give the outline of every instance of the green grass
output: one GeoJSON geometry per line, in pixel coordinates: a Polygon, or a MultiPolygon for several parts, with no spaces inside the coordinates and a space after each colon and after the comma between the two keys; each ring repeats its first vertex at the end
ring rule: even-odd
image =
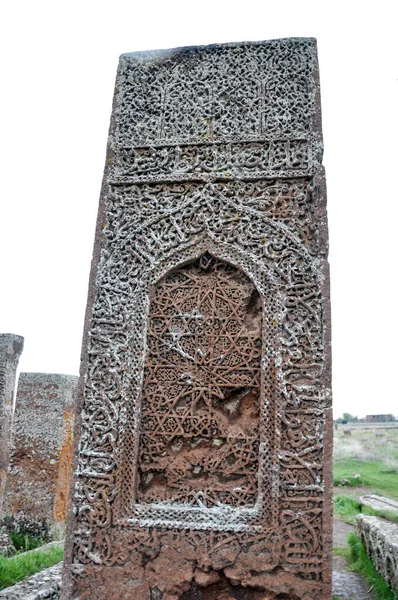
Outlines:
{"type": "Polygon", "coordinates": [[[52,546],[48,548],[31,552],[19,554],[13,557],[8,558],[0,556],[0,590],[12,585],[23,579],[36,573],[61,561],[64,553],[63,548],[58,546],[52,546]]]}
{"type": "MultiPolygon", "coordinates": [[[[393,521],[398,522],[397,512],[384,510],[375,510],[361,505],[356,498],[363,493],[371,493],[389,497],[398,500],[398,430],[367,430],[351,427],[351,436],[345,436],[342,430],[334,431],[334,484],[338,485],[341,480],[347,480],[346,485],[347,490],[344,496],[344,487],[340,487],[342,494],[334,497],[334,513],[348,523],[355,524],[356,516],[360,513],[368,515],[373,515],[393,521]],[[367,492],[359,488],[368,488],[367,492]]],[[[360,573],[367,580],[372,591],[373,597],[377,600],[398,600],[398,595],[390,589],[382,577],[376,571],[371,560],[367,557],[366,550],[360,538],[353,534],[348,534],[349,547],[334,547],[333,555],[345,557],[351,569],[360,573]]]]}
{"type": "Polygon", "coordinates": [[[372,589],[372,594],[376,600],[398,600],[398,596],[387,584],[381,575],[377,573],[373,564],[366,554],[366,550],[360,538],[356,535],[351,533],[348,537],[349,549],[348,561],[352,570],[360,573],[367,581],[372,589]]]}
{"type": "Polygon", "coordinates": [[[398,522],[398,516],[397,512],[389,511],[391,510],[379,509],[372,509],[369,507],[363,507],[362,509],[362,513],[368,515],[377,516],[393,522],[398,522]]]}
{"type": "Polygon", "coordinates": [[[342,556],[346,558],[348,561],[349,553],[350,555],[350,551],[349,547],[335,546],[333,548],[333,555],[336,556],[342,556]]]}
{"type": "Polygon", "coordinates": [[[24,552],[35,549],[47,543],[46,541],[40,538],[37,538],[30,535],[10,531],[8,534],[16,550],[24,552]]]}
{"type": "Polygon", "coordinates": [[[350,479],[352,486],[358,485],[371,488],[376,493],[398,500],[398,478],[394,468],[388,469],[382,461],[378,461],[360,462],[356,459],[352,458],[340,459],[335,460],[334,469],[334,482],[336,483],[343,478],[350,479]],[[353,474],[361,474],[361,478],[359,481],[352,478],[353,474]]]}
{"type": "Polygon", "coordinates": [[[367,515],[380,517],[394,522],[398,522],[398,514],[395,512],[387,510],[381,510],[373,509],[369,507],[361,505],[355,498],[345,495],[335,496],[334,501],[334,513],[340,516],[346,523],[355,524],[355,518],[360,513],[367,515]]]}
{"type": "Polygon", "coordinates": [[[346,522],[351,524],[355,524],[355,519],[356,515],[360,513],[362,508],[359,502],[349,496],[336,496],[334,499],[334,513],[340,516],[346,522]]]}

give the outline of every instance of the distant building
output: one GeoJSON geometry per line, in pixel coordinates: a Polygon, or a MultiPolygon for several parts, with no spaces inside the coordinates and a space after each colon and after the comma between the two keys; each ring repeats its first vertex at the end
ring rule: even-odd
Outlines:
{"type": "Polygon", "coordinates": [[[389,422],[393,421],[393,418],[391,414],[379,414],[377,415],[366,415],[366,422],[369,423],[378,423],[389,422]]]}

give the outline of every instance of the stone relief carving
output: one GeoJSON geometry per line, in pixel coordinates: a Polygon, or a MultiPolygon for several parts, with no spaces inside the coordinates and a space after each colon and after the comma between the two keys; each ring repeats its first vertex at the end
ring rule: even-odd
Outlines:
{"type": "Polygon", "coordinates": [[[97,597],[106,597],[106,568],[116,567],[137,582],[132,598],[181,598],[201,582],[202,573],[213,572],[235,585],[321,600],[330,593],[330,575],[325,557],[324,466],[324,427],[330,392],[325,349],[325,219],[323,177],[319,170],[321,139],[316,110],[316,54],[314,41],[293,39],[129,55],[122,57],[118,78],[106,191],[103,197],[104,218],[86,359],[79,453],[74,498],[75,520],[70,533],[70,577],[65,598],[88,598],[95,585],[97,597]],[[218,369],[221,354],[229,364],[228,377],[218,369]],[[92,581],[86,592],[82,572],[92,581]],[[167,578],[167,568],[173,570],[173,582],[167,578]]]}
{"type": "Polygon", "coordinates": [[[176,143],[225,139],[260,138],[279,138],[288,139],[311,135],[314,106],[313,70],[314,66],[314,45],[312,40],[273,40],[265,44],[235,44],[139,53],[123,56],[120,63],[117,113],[120,126],[116,134],[117,144],[149,145],[163,140],[176,143]]]}
{"type": "Polygon", "coordinates": [[[249,279],[234,268],[205,254],[196,262],[171,272],[156,286],[151,299],[141,409],[138,498],[139,503],[155,503],[169,500],[208,507],[223,504],[234,506],[254,506],[257,494],[262,328],[262,308],[259,294],[249,279]]]}

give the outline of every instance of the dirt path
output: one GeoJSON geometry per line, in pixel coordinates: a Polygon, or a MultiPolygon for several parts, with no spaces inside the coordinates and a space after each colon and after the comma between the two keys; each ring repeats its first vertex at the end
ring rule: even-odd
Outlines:
{"type": "Polygon", "coordinates": [[[355,527],[347,523],[338,517],[334,517],[333,522],[333,546],[348,547],[347,537],[349,533],[355,532],[355,527]]]}
{"type": "MultiPolygon", "coordinates": [[[[345,558],[341,556],[333,556],[333,597],[345,600],[373,600],[374,596],[369,589],[369,585],[361,575],[350,571],[349,566],[345,558]]],[[[333,546],[348,547],[347,538],[348,533],[355,531],[355,527],[346,523],[341,519],[334,517],[333,542],[333,546]]]]}

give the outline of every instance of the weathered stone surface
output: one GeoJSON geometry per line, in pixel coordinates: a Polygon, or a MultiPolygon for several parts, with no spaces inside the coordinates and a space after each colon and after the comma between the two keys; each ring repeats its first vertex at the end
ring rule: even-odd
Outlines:
{"type": "Polygon", "coordinates": [[[11,586],[0,592],[0,600],[59,600],[60,596],[61,577],[62,567],[62,561],[54,566],[50,567],[15,585],[11,586]]]}
{"type": "Polygon", "coordinates": [[[23,337],[12,334],[0,334],[0,515],[1,517],[5,490],[9,458],[10,437],[15,388],[16,374],[19,359],[23,349],[23,337]]]}
{"type": "Polygon", "coordinates": [[[143,504],[166,501],[194,506],[214,507],[219,504],[245,507],[254,506],[258,496],[257,477],[259,466],[259,426],[262,331],[262,307],[260,297],[252,282],[242,272],[206,254],[198,260],[167,275],[153,292],[147,338],[148,350],[145,363],[142,403],[142,420],[138,464],[137,502],[143,504]]]}
{"type": "MultiPolygon", "coordinates": [[[[7,600],[37,600],[41,599],[58,600],[61,596],[61,578],[62,562],[54,566],[44,570],[20,583],[0,592],[0,598],[7,600]]],[[[373,596],[368,585],[358,573],[335,571],[333,575],[333,595],[342,599],[353,600],[371,600],[373,596]]],[[[197,570],[193,576],[198,587],[197,598],[200,598],[201,589],[212,586],[208,595],[202,593],[203,600],[236,600],[236,595],[231,595],[224,591],[219,592],[213,585],[221,580],[220,575],[214,571],[207,573],[197,570]]],[[[252,597],[256,600],[271,600],[276,596],[259,591],[252,597]]],[[[234,587],[231,585],[231,594],[234,594],[234,587]]],[[[247,593],[247,589],[242,592],[247,593]]]]}
{"type": "Polygon", "coordinates": [[[13,426],[12,447],[4,506],[4,514],[18,514],[23,513],[32,518],[43,519],[55,524],[65,521],[66,499],[71,467],[72,423],[72,405],[75,397],[78,378],[70,375],[31,373],[21,373],[19,380],[13,426]]]}
{"type": "Polygon", "coordinates": [[[12,556],[16,551],[13,543],[9,536],[4,530],[0,529],[0,556],[12,556]]]}
{"type": "Polygon", "coordinates": [[[371,591],[371,586],[363,579],[359,573],[337,571],[333,573],[333,596],[342,600],[373,600],[373,595],[371,591]]]}
{"type": "Polygon", "coordinates": [[[374,510],[383,510],[398,513],[398,502],[395,501],[389,498],[384,497],[375,495],[365,495],[360,497],[360,501],[362,504],[371,508],[374,510]]]}
{"type": "Polygon", "coordinates": [[[368,555],[371,559],[376,569],[384,578],[390,587],[394,587],[398,591],[398,523],[392,522],[373,516],[366,516],[361,514],[357,516],[356,521],[368,555]]]}
{"type": "Polygon", "coordinates": [[[86,318],[74,451],[75,460],[69,532],[66,545],[63,599],[207,600],[211,598],[276,599],[326,600],[331,594],[331,451],[330,328],[325,178],[321,162],[322,142],[316,40],[288,39],[266,42],[179,49],[123,55],[120,60],[105,176],[100,206],[86,318]]]}

